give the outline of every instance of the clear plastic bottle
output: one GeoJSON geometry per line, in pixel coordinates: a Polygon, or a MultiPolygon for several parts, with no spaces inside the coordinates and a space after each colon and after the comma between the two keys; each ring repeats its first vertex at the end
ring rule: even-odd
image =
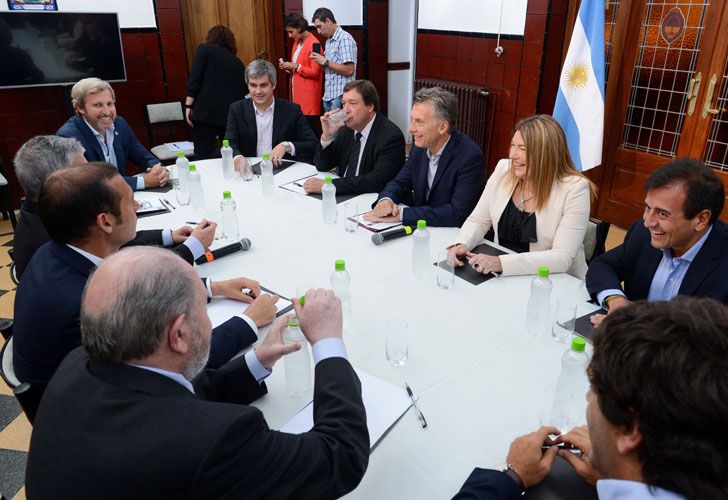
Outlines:
{"type": "Polygon", "coordinates": [[[264,196],[268,197],[273,195],[275,186],[274,182],[273,171],[273,165],[267,152],[262,155],[261,170],[262,192],[264,196]]]}
{"type": "Polygon", "coordinates": [[[284,357],[284,367],[287,392],[293,397],[302,397],[307,395],[311,386],[310,356],[307,341],[301,330],[298,320],[295,316],[291,316],[288,323],[288,327],[283,334],[283,338],[284,344],[301,343],[301,349],[293,352],[284,357]]]}
{"type": "Polygon", "coordinates": [[[177,175],[179,182],[180,189],[187,190],[189,189],[188,182],[189,166],[189,162],[185,155],[183,151],[178,152],[178,157],[175,163],[177,168],[177,175]]]}
{"type": "Polygon", "coordinates": [[[548,267],[542,266],[539,267],[537,276],[532,280],[530,286],[531,290],[526,313],[526,330],[529,335],[538,338],[543,338],[550,333],[551,324],[550,313],[550,298],[553,287],[551,280],[549,278],[549,271],[548,267]]]}
{"type": "Polygon", "coordinates": [[[190,164],[188,178],[190,197],[190,203],[194,209],[204,209],[205,205],[204,194],[200,174],[197,170],[195,164],[190,164]]]}
{"type": "Polygon", "coordinates": [[[221,151],[223,175],[224,179],[231,179],[234,177],[233,154],[233,149],[229,146],[229,142],[226,138],[222,143],[221,151]]]}
{"type": "Polygon", "coordinates": [[[239,241],[239,228],[236,210],[236,202],[232,199],[230,190],[223,192],[223,199],[220,204],[222,224],[223,233],[223,237],[231,241],[239,241]]]}
{"type": "MultiPolygon", "coordinates": [[[[589,384],[588,380],[587,371],[589,363],[589,357],[585,351],[586,343],[583,337],[574,337],[568,350],[562,355],[561,362],[561,369],[556,384],[556,393],[565,393],[570,392],[572,396],[568,403],[568,407],[565,412],[561,409],[562,413],[566,413],[570,427],[576,425],[583,415],[586,405],[585,395],[589,384]]],[[[559,429],[564,433],[569,429],[559,429]]]]}
{"type": "Polygon", "coordinates": [[[332,224],[336,223],[337,219],[336,189],[332,182],[332,178],[330,176],[326,176],[324,185],[322,188],[322,200],[323,220],[325,224],[332,224]]]}
{"type": "Polygon", "coordinates": [[[339,298],[342,304],[342,313],[344,326],[350,326],[352,321],[351,298],[350,288],[351,280],[350,274],[346,271],[345,260],[335,260],[335,268],[330,277],[330,281],[332,289],[337,297],[339,298]]]}
{"type": "Polygon", "coordinates": [[[424,280],[428,278],[432,272],[430,260],[430,235],[426,228],[426,220],[417,220],[417,227],[412,236],[413,241],[412,252],[412,272],[415,278],[419,280],[424,280]]]}

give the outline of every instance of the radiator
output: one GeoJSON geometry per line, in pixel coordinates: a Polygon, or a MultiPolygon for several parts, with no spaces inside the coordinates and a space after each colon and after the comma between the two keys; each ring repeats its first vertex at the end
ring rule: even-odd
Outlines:
{"type": "Polygon", "coordinates": [[[474,142],[480,146],[486,159],[488,158],[489,148],[491,142],[493,118],[494,116],[488,104],[488,92],[483,88],[477,86],[442,80],[432,79],[416,79],[414,83],[415,92],[422,88],[427,88],[438,86],[454,94],[458,100],[458,111],[457,130],[469,136],[474,142]]]}

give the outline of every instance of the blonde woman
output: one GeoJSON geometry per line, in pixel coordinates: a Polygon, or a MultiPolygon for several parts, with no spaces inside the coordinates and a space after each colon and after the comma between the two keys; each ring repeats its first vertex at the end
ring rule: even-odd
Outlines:
{"type": "Polygon", "coordinates": [[[582,244],[588,222],[591,196],[596,193],[593,184],[574,167],[568,150],[564,133],[557,121],[548,115],[537,115],[520,120],[514,129],[508,159],[500,160],[488,181],[478,204],[462,226],[458,239],[448,248],[455,254],[457,266],[462,266],[464,256],[469,257],[468,264],[481,273],[499,272],[505,275],[518,275],[535,274],[539,266],[547,266],[552,273],[566,272],[580,279],[585,277],[587,267],[582,244]],[[482,241],[485,235],[493,227],[495,242],[518,253],[496,256],[471,253],[471,249],[482,241]]]}

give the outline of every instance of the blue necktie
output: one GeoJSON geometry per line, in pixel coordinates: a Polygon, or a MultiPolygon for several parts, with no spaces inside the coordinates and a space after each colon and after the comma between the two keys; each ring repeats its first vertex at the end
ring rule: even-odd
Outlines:
{"type": "Polygon", "coordinates": [[[345,172],[344,177],[354,177],[356,174],[360,151],[362,134],[360,132],[356,132],[353,145],[350,153],[349,160],[345,172]]]}

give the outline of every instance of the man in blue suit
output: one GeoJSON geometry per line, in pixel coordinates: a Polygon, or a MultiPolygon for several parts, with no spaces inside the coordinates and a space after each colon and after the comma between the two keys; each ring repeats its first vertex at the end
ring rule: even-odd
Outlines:
{"type": "Polygon", "coordinates": [[[85,149],[85,156],[88,161],[104,161],[117,167],[120,173],[134,191],[163,186],[169,181],[169,172],[161,166],[160,161],[141,144],[125,120],[116,114],[114,91],[110,84],[97,78],[87,78],[79,81],[72,87],[71,96],[76,115],[72,117],[57,131],[56,135],[77,139],[85,149]],[[137,177],[127,175],[126,168],[127,160],[146,170],[145,175],[137,177]]]}
{"type": "Polygon", "coordinates": [[[406,225],[415,225],[417,220],[424,219],[429,226],[459,227],[473,210],[481,195],[485,184],[485,172],[484,159],[480,148],[464,134],[454,131],[457,120],[457,99],[453,94],[438,87],[422,89],[416,93],[411,113],[409,132],[413,135],[414,144],[408,159],[396,178],[389,182],[379,196],[373,210],[364,216],[366,220],[385,222],[401,221],[406,225]],[[399,209],[399,203],[407,204],[409,208],[399,209]]]}
{"type": "MultiPolygon", "coordinates": [[[[27,382],[42,392],[65,355],[81,344],[79,314],[83,290],[90,273],[104,258],[117,252],[120,247],[136,237],[136,205],[132,191],[112,165],[97,163],[59,170],[48,177],[41,191],[38,203],[40,218],[51,239],[37,250],[31,260],[18,288],[14,306],[13,356],[15,373],[21,382],[27,382]]],[[[221,282],[207,282],[208,297],[217,294],[251,303],[243,314],[232,318],[214,330],[208,367],[219,367],[239,352],[257,340],[257,329],[275,318],[277,297],[260,294],[260,286],[253,280],[240,278],[221,282]],[[243,295],[246,288],[249,296],[243,295]]]]}
{"type": "MultiPolygon", "coordinates": [[[[725,197],[723,184],[711,168],[692,158],[679,158],[668,163],[651,174],[645,184],[646,195],[643,219],[634,223],[627,233],[623,244],[598,257],[591,263],[586,276],[586,283],[589,293],[610,313],[634,300],[670,300],[677,295],[704,296],[728,302],[728,226],[717,219],[723,210],[725,197]]],[[[594,315],[591,322],[598,324],[605,315],[594,315]]]]}

